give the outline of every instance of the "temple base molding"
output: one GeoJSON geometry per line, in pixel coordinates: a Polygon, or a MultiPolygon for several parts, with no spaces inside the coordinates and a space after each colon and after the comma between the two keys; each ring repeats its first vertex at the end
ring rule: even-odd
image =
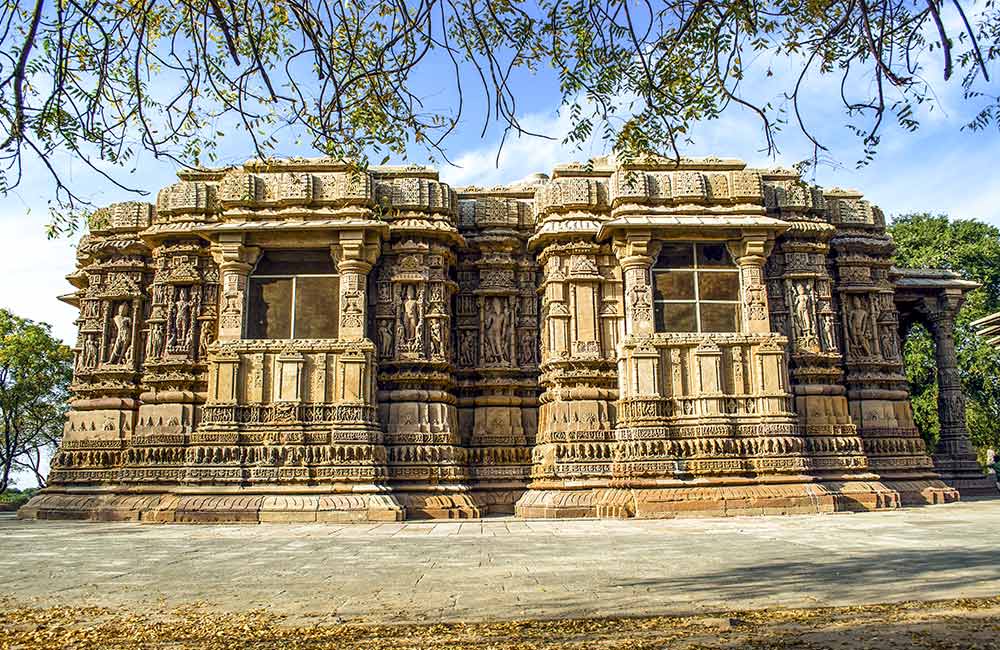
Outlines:
{"type": "Polygon", "coordinates": [[[392,494],[335,494],[313,495],[291,494],[180,494],[165,493],[137,495],[106,493],[72,493],[47,491],[33,499],[17,513],[20,518],[64,520],[135,521],[146,523],[267,523],[271,522],[312,523],[391,522],[404,520],[404,509],[392,494]]]}
{"type": "Polygon", "coordinates": [[[903,504],[900,493],[878,481],[845,482],[752,484],[744,485],[701,485],[655,488],[602,488],[575,490],[529,490],[517,504],[517,516],[528,518],[600,517],[605,518],[659,518],[788,514],[813,514],[852,511],[868,511],[898,508],[903,504]]]}

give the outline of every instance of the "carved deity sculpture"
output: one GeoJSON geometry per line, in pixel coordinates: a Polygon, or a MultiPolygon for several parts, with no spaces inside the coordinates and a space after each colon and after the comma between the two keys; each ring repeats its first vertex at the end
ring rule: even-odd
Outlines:
{"type": "Polygon", "coordinates": [[[529,335],[525,335],[519,339],[518,356],[518,365],[527,366],[535,363],[535,347],[533,337],[529,335]]]}
{"type": "Polygon", "coordinates": [[[210,321],[207,323],[202,323],[199,347],[199,357],[202,359],[206,359],[209,345],[213,342],[214,338],[210,321]]]}
{"type": "Polygon", "coordinates": [[[129,309],[127,304],[120,305],[117,313],[112,319],[115,329],[115,333],[110,354],[108,360],[112,364],[129,363],[132,359],[131,341],[132,329],[132,319],[129,313],[129,309]]]}
{"type": "Polygon", "coordinates": [[[866,307],[860,298],[855,296],[851,304],[848,315],[849,332],[848,330],[852,356],[870,357],[872,353],[871,342],[872,333],[871,332],[870,315],[866,307]]]}
{"type": "Polygon", "coordinates": [[[435,320],[429,329],[430,343],[430,351],[432,356],[440,357],[444,356],[444,348],[442,332],[442,325],[439,320],[435,320]]]}
{"type": "Polygon", "coordinates": [[[898,359],[899,355],[896,343],[896,338],[890,325],[883,327],[880,339],[881,347],[884,358],[888,361],[894,361],[898,359]]]}
{"type": "Polygon", "coordinates": [[[82,359],[81,363],[83,368],[95,368],[98,362],[98,343],[96,337],[89,335],[84,338],[82,359]]]}
{"type": "Polygon", "coordinates": [[[378,322],[378,342],[379,356],[382,358],[391,358],[393,353],[393,334],[391,321],[381,318],[378,322]]]}
{"type": "Polygon", "coordinates": [[[459,341],[459,360],[461,366],[470,367],[477,365],[476,352],[476,342],[474,337],[468,332],[463,331],[460,336],[459,341]]]}
{"type": "Polygon", "coordinates": [[[812,297],[808,294],[804,283],[799,283],[795,285],[795,291],[793,298],[794,325],[796,338],[808,340],[815,337],[815,332],[812,315],[812,297]]]}
{"type": "Polygon", "coordinates": [[[189,340],[192,303],[186,291],[182,290],[178,294],[174,315],[174,327],[176,340],[178,343],[185,342],[189,340]]]}
{"type": "Polygon", "coordinates": [[[420,310],[420,303],[417,294],[417,290],[415,286],[410,285],[405,288],[404,297],[402,304],[402,316],[403,334],[406,340],[407,344],[419,346],[419,333],[421,321],[420,310]]]}
{"type": "Polygon", "coordinates": [[[509,316],[504,307],[504,299],[497,297],[492,297],[489,301],[485,310],[485,328],[484,355],[486,363],[504,363],[509,361],[507,342],[508,338],[507,334],[509,321],[509,316]]]}
{"type": "Polygon", "coordinates": [[[821,332],[823,349],[827,351],[837,351],[837,344],[834,319],[832,314],[823,314],[821,321],[821,332]]]}
{"type": "Polygon", "coordinates": [[[150,329],[149,337],[147,341],[147,347],[146,354],[147,358],[151,359],[160,357],[162,353],[163,343],[163,334],[161,326],[157,323],[152,325],[150,329]]]}

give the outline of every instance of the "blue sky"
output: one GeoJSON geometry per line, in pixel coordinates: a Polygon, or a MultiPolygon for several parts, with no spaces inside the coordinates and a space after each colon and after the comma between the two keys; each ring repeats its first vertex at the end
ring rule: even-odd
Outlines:
{"type": "MultiPolygon", "coordinates": [[[[1000,182],[995,175],[1000,156],[1000,135],[996,128],[976,133],[960,130],[974,110],[962,101],[958,85],[940,82],[940,70],[932,70],[939,102],[921,115],[922,127],[912,134],[891,125],[885,130],[876,162],[859,170],[854,163],[862,155],[859,141],[847,130],[834,79],[816,79],[810,84],[806,112],[811,128],[831,150],[823,156],[834,163],[818,168],[815,179],[821,185],[857,188],[891,215],[917,211],[943,212],[954,218],[978,218],[1000,226],[1000,182]]],[[[447,151],[455,166],[439,163],[442,177],[454,185],[490,185],[514,181],[536,172],[549,172],[556,163],[586,159],[606,152],[605,143],[595,140],[578,150],[560,143],[570,124],[565,113],[560,111],[556,80],[545,72],[535,77],[518,78],[519,116],[526,127],[554,139],[526,137],[508,139],[501,153],[499,168],[495,162],[502,131],[494,124],[481,139],[483,101],[473,90],[467,93],[463,123],[448,143],[447,151]]],[[[73,239],[46,240],[47,203],[52,197],[52,184],[37,163],[26,162],[26,178],[19,188],[0,200],[0,236],[6,254],[0,257],[0,272],[6,283],[0,295],[0,305],[28,318],[49,322],[58,336],[73,342],[75,310],[57,301],[56,296],[71,290],[63,277],[74,268],[73,239]]],[[[718,120],[701,125],[694,134],[695,142],[683,153],[740,158],[755,166],[789,165],[812,155],[808,141],[790,124],[778,137],[780,153],[771,158],[762,151],[763,140],[757,118],[735,107],[718,120]]],[[[56,165],[97,205],[137,198],[88,173],[81,163],[61,158],[56,165]]],[[[145,200],[154,200],[157,189],[174,181],[176,165],[146,157],[132,174],[118,174],[129,184],[152,192],[145,200]]],[[[219,141],[220,164],[236,164],[253,155],[235,128],[219,141]]],[[[778,99],[792,71],[788,62],[765,85],[745,91],[756,98],[778,99]]],[[[424,75],[421,83],[430,105],[447,106],[454,97],[445,83],[438,84],[434,75],[424,75]]],[[[310,155],[308,150],[288,144],[280,151],[289,155],[310,155]]],[[[423,163],[426,158],[415,151],[410,160],[423,163]]]]}

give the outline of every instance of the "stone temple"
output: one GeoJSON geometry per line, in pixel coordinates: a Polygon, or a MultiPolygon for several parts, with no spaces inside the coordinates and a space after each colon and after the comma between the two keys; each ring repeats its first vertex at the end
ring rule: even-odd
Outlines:
{"type": "Polygon", "coordinates": [[[72,406],[46,489],[21,510],[21,517],[182,521],[377,521],[512,513],[522,517],[657,517],[869,510],[948,501],[990,490],[969,444],[951,330],[964,293],[976,285],[947,272],[895,269],[882,212],[855,192],[810,186],[790,171],[753,169],[738,160],[647,158],[626,166],[602,157],[507,186],[451,188],[426,166],[356,168],[333,160],[290,160],[179,174],[179,182],[160,191],[156,205],[126,202],[97,211],[80,246],[68,301],[80,310],[72,406]],[[901,356],[902,338],[913,322],[926,323],[936,340],[942,433],[937,450],[927,450],[914,425],[901,356]]]}

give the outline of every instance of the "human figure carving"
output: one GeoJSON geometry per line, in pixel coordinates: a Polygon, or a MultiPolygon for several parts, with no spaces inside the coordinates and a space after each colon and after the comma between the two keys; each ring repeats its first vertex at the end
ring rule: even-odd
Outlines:
{"type": "Polygon", "coordinates": [[[870,315],[859,297],[855,297],[848,315],[850,340],[853,354],[867,357],[871,355],[871,346],[870,315]]]}
{"type": "Polygon", "coordinates": [[[463,332],[460,338],[459,355],[460,353],[460,365],[468,367],[475,366],[476,362],[475,339],[467,332],[463,332]]]}
{"type": "Polygon", "coordinates": [[[506,334],[508,321],[507,314],[503,307],[503,300],[495,297],[490,299],[485,312],[485,360],[489,363],[501,363],[509,360],[506,342],[507,338],[506,334]]]}
{"type": "Polygon", "coordinates": [[[393,341],[393,335],[391,321],[381,318],[378,322],[378,337],[379,355],[383,358],[390,358],[392,355],[393,341]]]}
{"type": "Polygon", "coordinates": [[[890,361],[898,359],[898,352],[895,337],[890,327],[887,326],[882,328],[881,345],[884,358],[890,361]]]}
{"type": "Polygon", "coordinates": [[[403,331],[408,345],[418,345],[418,335],[420,324],[420,306],[415,286],[406,286],[405,295],[403,302],[403,331]]]}
{"type": "Polygon", "coordinates": [[[825,350],[830,351],[836,351],[837,349],[836,337],[833,317],[829,314],[822,317],[822,328],[821,332],[823,339],[823,345],[825,350]]]}
{"type": "Polygon", "coordinates": [[[431,354],[433,356],[443,356],[442,326],[440,321],[435,320],[429,330],[431,354]]]}
{"type": "Polygon", "coordinates": [[[126,363],[131,360],[131,339],[132,321],[127,304],[120,305],[117,313],[112,319],[115,329],[115,335],[112,346],[111,352],[108,359],[111,364],[126,363]]]}
{"type": "Polygon", "coordinates": [[[97,365],[98,353],[98,347],[96,337],[89,335],[84,338],[82,361],[82,366],[85,368],[92,368],[97,365]]]}
{"type": "Polygon", "coordinates": [[[174,314],[174,325],[176,341],[181,342],[187,342],[189,339],[189,334],[191,310],[192,303],[189,299],[187,292],[182,290],[178,296],[174,314]]]}
{"type": "Polygon", "coordinates": [[[146,354],[147,358],[156,358],[161,356],[163,343],[163,335],[161,326],[158,324],[154,324],[150,330],[146,354]]]}
{"type": "Polygon", "coordinates": [[[812,316],[812,298],[806,291],[806,286],[802,283],[798,283],[796,287],[795,293],[793,297],[793,307],[795,316],[794,322],[796,337],[800,339],[814,337],[815,333],[812,316]]]}
{"type": "Polygon", "coordinates": [[[201,328],[201,332],[199,348],[199,357],[203,359],[207,358],[208,348],[214,339],[213,328],[211,322],[203,322],[201,328]]]}

